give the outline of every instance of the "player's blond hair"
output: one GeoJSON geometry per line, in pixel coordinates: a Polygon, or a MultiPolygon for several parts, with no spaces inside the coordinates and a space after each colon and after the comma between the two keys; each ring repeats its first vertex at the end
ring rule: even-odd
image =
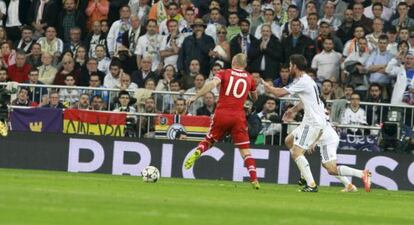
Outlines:
{"type": "Polygon", "coordinates": [[[247,67],[247,55],[242,53],[238,53],[240,54],[237,54],[233,57],[232,62],[232,67],[234,67],[238,68],[243,69],[247,67]]]}

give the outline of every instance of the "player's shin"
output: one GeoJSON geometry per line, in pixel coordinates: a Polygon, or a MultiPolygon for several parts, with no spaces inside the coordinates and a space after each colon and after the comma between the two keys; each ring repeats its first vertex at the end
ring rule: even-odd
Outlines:
{"type": "Polygon", "coordinates": [[[363,175],[363,171],[362,170],[358,170],[347,166],[345,166],[341,165],[343,166],[337,166],[338,174],[340,176],[352,176],[362,178],[363,175]]]}
{"type": "Polygon", "coordinates": [[[252,182],[257,181],[256,164],[255,160],[250,154],[246,154],[244,157],[244,164],[248,171],[250,176],[250,181],[252,182]]]}

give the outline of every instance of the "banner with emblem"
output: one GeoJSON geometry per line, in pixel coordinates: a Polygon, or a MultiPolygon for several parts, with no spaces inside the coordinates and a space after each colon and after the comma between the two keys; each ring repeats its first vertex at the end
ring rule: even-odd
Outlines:
{"type": "Polygon", "coordinates": [[[122,113],[98,112],[82,110],[72,109],[68,109],[64,111],[63,132],[69,134],[76,134],[99,135],[116,136],[120,137],[124,136],[124,132],[126,123],[126,113],[122,113]]]}
{"type": "Polygon", "coordinates": [[[16,108],[12,110],[10,116],[11,126],[11,130],[16,131],[22,131],[43,132],[62,133],[63,122],[63,115],[61,109],[49,108],[34,108],[22,109],[16,108]]]}
{"type": "Polygon", "coordinates": [[[156,138],[173,140],[178,139],[177,134],[178,133],[186,135],[186,140],[193,140],[195,141],[202,140],[208,132],[210,127],[211,122],[210,117],[206,116],[186,116],[167,114],[163,114],[157,117],[155,125],[155,134],[156,138]]]}

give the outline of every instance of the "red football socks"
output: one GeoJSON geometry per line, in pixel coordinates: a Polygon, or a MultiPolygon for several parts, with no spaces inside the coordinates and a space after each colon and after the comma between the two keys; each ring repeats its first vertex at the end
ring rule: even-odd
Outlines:
{"type": "Polygon", "coordinates": [[[257,180],[256,167],[256,163],[254,158],[252,158],[250,154],[249,154],[244,157],[244,164],[248,171],[250,176],[250,181],[252,182],[257,180]]]}

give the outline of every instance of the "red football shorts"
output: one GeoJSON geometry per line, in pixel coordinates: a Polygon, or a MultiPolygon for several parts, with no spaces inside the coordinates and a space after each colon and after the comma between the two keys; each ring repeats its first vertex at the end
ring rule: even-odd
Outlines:
{"type": "Polygon", "coordinates": [[[207,135],[207,139],[212,139],[216,142],[220,141],[226,134],[231,134],[233,142],[237,147],[241,149],[245,149],[250,147],[250,143],[249,139],[247,122],[246,120],[245,113],[237,113],[230,111],[217,111],[216,109],[212,122],[209,133],[207,135]]]}

